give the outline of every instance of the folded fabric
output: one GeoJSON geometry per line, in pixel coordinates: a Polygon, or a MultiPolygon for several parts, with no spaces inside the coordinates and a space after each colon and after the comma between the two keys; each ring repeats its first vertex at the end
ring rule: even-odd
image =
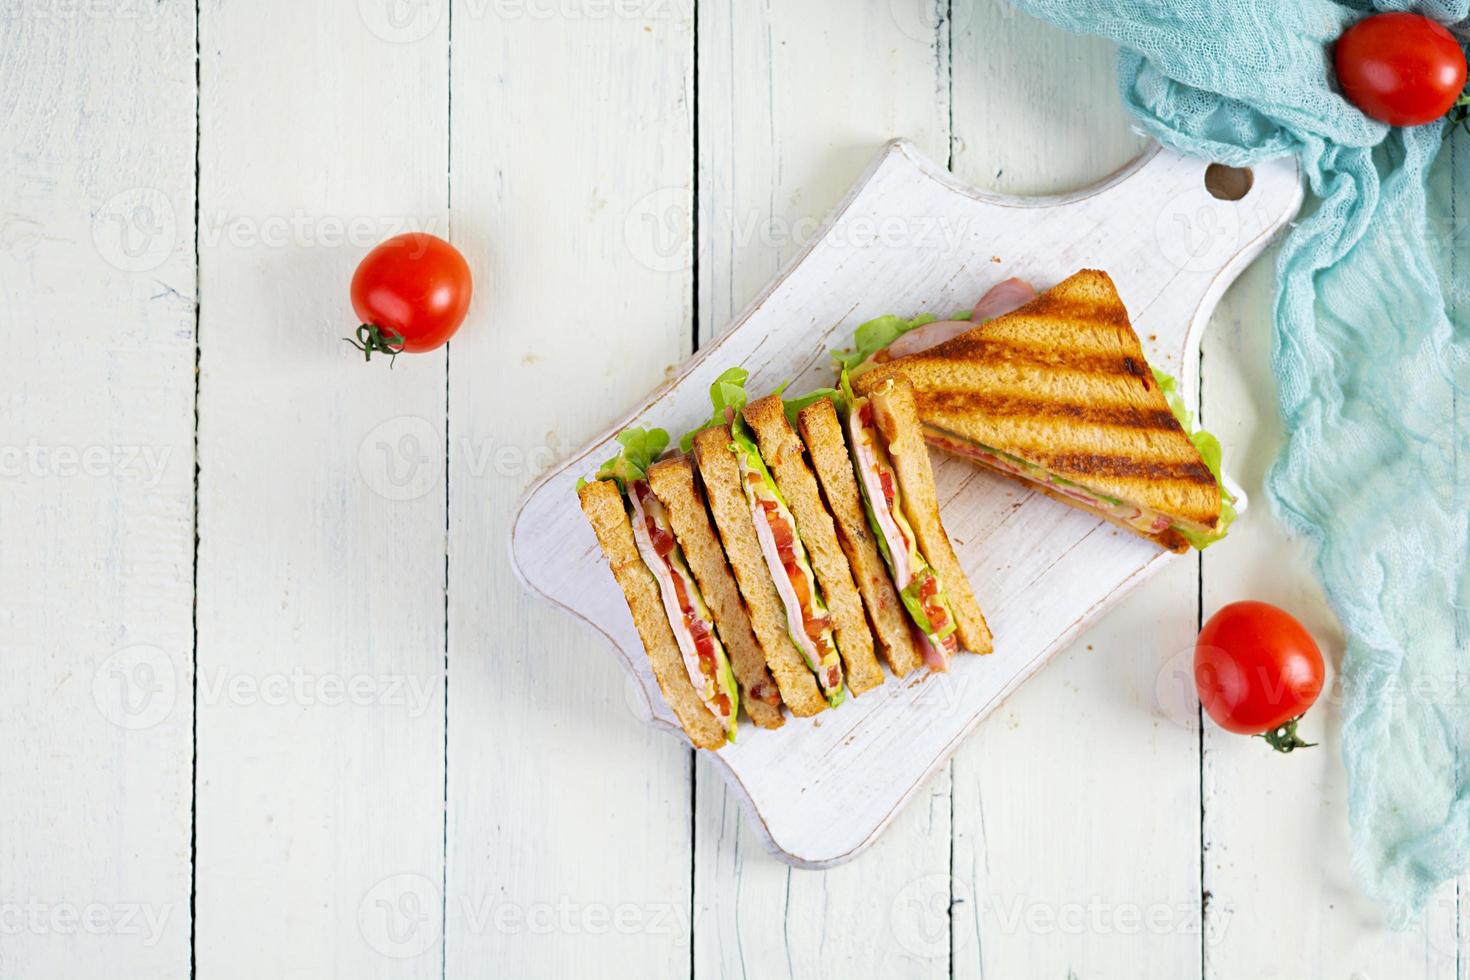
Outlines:
{"type": "MultiPolygon", "coordinates": [[[[1273,362],[1287,441],[1266,488],[1280,520],[1315,543],[1315,569],[1348,637],[1342,665],[1344,761],[1348,772],[1354,863],[1366,890],[1405,918],[1419,909],[1437,885],[1463,871],[1470,856],[1470,795],[1465,782],[1470,749],[1467,646],[1470,630],[1470,291],[1460,285],[1470,263],[1456,248],[1456,210],[1470,214],[1470,185],[1457,194],[1436,181],[1430,209],[1430,167],[1441,149],[1443,124],[1395,130],[1367,118],[1335,92],[1332,81],[1330,45],[1348,25],[1371,11],[1367,3],[1289,0],[1014,0],[1016,7],[1073,31],[1107,36],[1119,44],[1121,97],[1151,136],[1182,151],[1237,166],[1291,153],[1299,160],[1315,198],[1279,253],[1273,362]]],[[[1379,1],[1372,10],[1415,10],[1449,24],[1465,19],[1470,0],[1379,1]]],[[[1447,143],[1452,165],[1470,158],[1470,144],[1447,143]]]]}

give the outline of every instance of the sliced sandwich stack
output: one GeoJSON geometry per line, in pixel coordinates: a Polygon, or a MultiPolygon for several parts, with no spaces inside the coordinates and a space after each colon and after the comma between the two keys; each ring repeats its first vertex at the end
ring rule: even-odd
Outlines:
{"type": "Polygon", "coordinates": [[[1039,296],[1022,280],[1007,280],[951,319],[884,317],[859,326],[853,349],[836,352],[842,385],[788,402],[778,393],[747,403],[744,369],[729,370],[712,385],[713,418],[666,458],[667,433],[632,429],[618,436],[624,450],[579,487],[580,501],[626,599],[661,690],[695,746],[716,749],[735,738],[740,708],[758,727],[781,727],[786,706],[798,717],[815,715],[884,684],[883,662],[899,678],[917,669],[944,671],[958,652],[990,653],[992,637],[941,522],[926,443],[981,464],[1177,552],[1222,539],[1234,515],[1233,498],[1222,483],[1219,442],[1193,426],[1172,378],[1150,367],[1110,277],[1085,269],[1039,296]]]}
{"type": "Polygon", "coordinates": [[[900,678],[914,669],[944,670],[957,652],[990,653],[991,636],[940,520],[932,475],[911,388],[901,377],[862,394],[826,390],[789,403],[777,393],[746,404],[744,369],[724,373],[711,388],[714,418],[681,441],[682,452],[663,458],[669,439],[661,430],[629,430],[618,437],[624,451],[578,487],[581,504],[624,595],[663,695],[696,747],[716,749],[735,738],[740,708],[759,727],[781,727],[784,703],[798,717],[812,716],[880,686],[886,679],[878,657],[900,678]]]}

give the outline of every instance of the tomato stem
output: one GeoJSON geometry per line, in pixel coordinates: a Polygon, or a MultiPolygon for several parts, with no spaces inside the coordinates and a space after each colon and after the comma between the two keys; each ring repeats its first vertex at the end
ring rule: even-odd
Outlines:
{"type": "Polygon", "coordinates": [[[1298,748],[1316,747],[1317,743],[1308,743],[1301,739],[1297,731],[1297,725],[1303,716],[1299,715],[1284,724],[1259,735],[1275,750],[1286,755],[1298,748]]]}
{"type": "Polygon", "coordinates": [[[392,368],[398,354],[405,348],[405,338],[390,328],[385,336],[381,328],[375,324],[364,323],[357,326],[355,339],[351,337],[342,338],[347,342],[364,353],[366,361],[370,361],[374,351],[390,355],[390,369],[392,368]]]}
{"type": "Polygon", "coordinates": [[[1446,115],[1447,124],[1443,132],[1442,139],[1447,140],[1456,129],[1462,128],[1470,133],[1470,88],[1466,89],[1459,97],[1446,115]]]}

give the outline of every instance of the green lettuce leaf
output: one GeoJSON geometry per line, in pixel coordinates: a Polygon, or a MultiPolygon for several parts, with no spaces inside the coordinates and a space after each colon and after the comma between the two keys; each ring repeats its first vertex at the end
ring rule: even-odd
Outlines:
{"type": "MultiPolygon", "coordinates": [[[[866,483],[859,475],[857,481],[865,516],[886,567],[892,572],[894,561],[889,546],[879,523],[874,509],[875,505],[870,498],[866,483]]],[[[837,402],[845,434],[850,413],[856,405],[857,399],[851,387],[849,370],[842,368],[839,378],[839,386],[844,400],[837,402]]]]}
{"type": "Polygon", "coordinates": [[[1201,550],[1222,539],[1237,516],[1234,506],[1235,499],[1224,486],[1222,473],[1223,451],[1217,438],[1209,432],[1195,428],[1193,416],[1186,405],[1176,379],[1164,372],[1153,367],[1153,375],[1163,392],[1172,411],[1215,479],[1221,496],[1221,514],[1219,530],[1212,534],[1202,534],[1182,528],[1175,528],[1194,547],[1201,550]]]}
{"type": "MultiPolygon", "coordinates": [[[[734,367],[722,373],[710,387],[710,397],[713,411],[710,420],[683,435],[678,442],[681,450],[687,453],[692,449],[694,437],[704,429],[742,424],[741,413],[749,399],[745,386],[750,373],[742,367],[734,367]]],[[[791,424],[795,427],[797,413],[822,398],[831,397],[841,409],[843,393],[831,388],[821,388],[795,399],[783,399],[784,411],[791,424]]],[[[785,382],[773,392],[781,396],[791,382],[785,382]]]]}
{"type": "Polygon", "coordinates": [[[736,421],[748,399],[744,386],[750,373],[742,367],[734,367],[722,373],[712,384],[709,391],[713,412],[711,420],[682,435],[679,443],[681,450],[687,453],[691,450],[696,433],[706,429],[730,425],[736,421]]]}
{"type": "MultiPolygon", "coordinates": [[[[784,409],[788,420],[794,429],[797,425],[797,415],[804,409],[814,403],[825,398],[831,398],[840,415],[843,407],[843,393],[833,388],[820,388],[798,398],[789,400],[783,400],[784,409]]],[[[784,391],[785,385],[779,390],[784,391]]]]}
{"type": "MultiPolygon", "coordinates": [[[[860,325],[856,330],[852,348],[832,350],[830,354],[840,370],[852,371],[879,351],[889,346],[906,333],[918,327],[937,321],[939,317],[931,313],[925,313],[907,320],[892,314],[875,318],[860,325]]],[[[970,320],[972,311],[959,311],[949,318],[955,320],[970,320]]]]}
{"type": "Polygon", "coordinates": [[[732,440],[732,449],[744,457],[749,468],[759,475],[764,486],[774,499],[778,501],[783,509],[788,507],[786,500],[779,490],[762,457],[752,432],[741,415],[737,413],[730,425],[732,440]]]}
{"type": "Polygon", "coordinates": [[[850,408],[856,402],[856,397],[851,386],[850,373],[846,368],[840,369],[839,382],[839,388],[845,400],[845,404],[838,406],[846,409],[850,408]]]}
{"type": "MultiPolygon", "coordinates": [[[[665,430],[656,428],[645,430],[639,426],[622,431],[616,438],[623,448],[621,452],[603,463],[593,475],[596,480],[613,479],[626,494],[628,483],[646,479],[648,467],[662,454],[669,444],[669,435],[665,430]]],[[[585,481],[580,481],[580,488],[585,481]]]]}
{"type": "Polygon", "coordinates": [[[685,452],[690,452],[696,434],[706,429],[729,426],[732,437],[732,448],[745,456],[751,468],[762,476],[763,481],[774,495],[784,503],[764,463],[753,437],[741,414],[749,398],[744,386],[750,373],[742,367],[734,367],[722,373],[709,388],[713,411],[711,420],[680,437],[680,447],[685,452]]]}
{"type": "Polygon", "coordinates": [[[945,628],[936,634],[924,608],[924,603],[919,594],[927,577],[931,575],[937,579],[937,574],[926,564],[920,573],[916,574],[908,586],[899,593],[901,601],[914,621],[925,634],[939,640],[945,639],[957,630],[957,622],[948,598],[943,589],[942,584],[937,598],[940,605],[946,612],[947,620],[945,628]]]}

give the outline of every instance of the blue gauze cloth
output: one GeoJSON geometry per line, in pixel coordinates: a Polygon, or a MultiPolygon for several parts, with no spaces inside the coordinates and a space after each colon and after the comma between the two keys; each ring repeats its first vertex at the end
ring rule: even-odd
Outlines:
{"type": "MultiPolygon", "coordinates": [[[[1443,124],[1393,130],[1362,115],[1332,89],[1331,42],[1369,10],[1416,10],[1449,25],[1465,19],[1470,0],[1336,3],[1331,0],[1014,0],[1016,7],[1073,32],[1101,35],[1119,43],[1121,97],[1152,137],[1179,150],[1238,167],[1290,153],[1297,157],[1315,197],[1279,253],[1273,361],[1287,441],[1266,486],[1279,519],[1315,544],[1315,569],[1348,637],[1342,665],[1343,755],[1349,778],[1354,867],[1369,894],[1389,904],[1401,923],[1418,912],[1437,885],[1464,870],[1470,842],[1470,809],[1462,760],[1470,757],[1466,720],[1470,707],[1461,678],[1470,604],[1466,522],[1470,505],[1470,291],[1460,285],[1470,268],[1456,253],[1458,212],[1470,217],[1470,187],[1445,191],[1444,167],[1430,181],[1430,166],[1441,149],[1443,124]]],[[[1470,152],[1458,137],[1445,146],[1451,167],[1470,152]]]]}

